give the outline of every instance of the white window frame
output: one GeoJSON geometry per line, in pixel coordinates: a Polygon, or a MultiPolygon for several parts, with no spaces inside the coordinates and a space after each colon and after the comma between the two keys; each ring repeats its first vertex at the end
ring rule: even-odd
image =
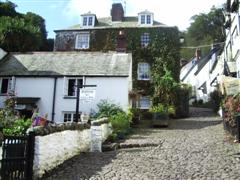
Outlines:
{"type": "MultiPolygon", "coordinates": [[[[62,121],[65,122],[74,122],[75,120],[75,116],[76,112],[70,111],[63,111],[62,114],[62,121]],[[70,115],[70,120],[65,121],[65,115],[70,115]]],[[[80,116],[81,118],[81,113],[79,113],[79,119],[78,117],[79,121],[81,121],[80,116]]]]}
{"type": "Polygon", "coordinates": [[[150,65],[147,63],[138,63],[138,80],[150,80],[150,65]]]}
{"type": "Polygon", "coordinates": [[[4,77],[0,78],[0,94],[4,94],[2,95],[9,94],[14,94],[15,88],[15,77],[14,76],[12,77],[4,77]],[[2,84],[4,79],[7,79],[8,80],[7,91],[6,92],[2,92],[2,88],[3,84],[2,84]]]}
{"type": "Polygon", "coordinates": [[[152,20],[151,15],[147,14],[149,15],[146,15],[146,24],[151,24],[151,18],[152,20]]]}
{"type": "Polygon", "coordinates": [[[87,27],[93,27],[95,23],[95,16],[82,16],[82,26],[86,28],[87,27]],[[91,25],[90,23],[91,21],[91,25]]]}
{"type": "Polygon", "coordinates": [[[70,95],[69,90],[69,81],[71,80],[75,80],[75,84],[74,82],[75,86],[77,84],[77,80],[82,80],[82,84],[84,84],[83,79],[84,78],[67,77],[69,78],[64,77],[63,83],[64,89],[63,87],[64,91],[64,97],[76,97],[77,88],[74,88],[74,90],[73,95],[70,95]]]}
{"type": "Polygon", "coordinates": [[[83,17],[83,26],[88,26],[88,17],[84,16],[86,17],[83,17]]]}
{"type": "Polygon", "coordinates": [[[144,13],[138,15],[138,24],[142,26],[152,26],[153,24],[153,14],[149,13],[150,14],[142,14],[144,13]]]}
{"type": "Polygon", "coordinates": [[[90,33],[88,32],[83,32],[76,35],[75,49],[89,49],[90,39],[90,33]]]}
{"type": "Polygon", "coordinates": [[[146,20],[146,16],[144,15],[140,15],[140,22],[141,24],[145,24],[146,20]]]}
{"type": "Polygon", "coordinates": [[[139,100],[139,108],[142,109],[150,109],[152,102],[151,104],[151,100],[149,96],[141,96],[139,100]]]}
{"type": "Polygon", "coordinates": [[[148,33],[143,33],[141,36],[141,41],[140,39],[141,43],[141,47],[143,47],[143,48],[148,46],[150,42],[150,34],[148,33]]]}

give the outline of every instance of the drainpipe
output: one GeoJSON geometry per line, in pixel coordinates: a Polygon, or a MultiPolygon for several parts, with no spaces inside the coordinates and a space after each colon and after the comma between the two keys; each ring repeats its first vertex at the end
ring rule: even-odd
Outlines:
{"type": "Polygon", "coordinates": [[[55,110],[55,103],[56,95],[56,91],[57,77],[55,77],[54,80],[54,84],[53,95],[52,108],[52,117],[51,121],[54,122],[55,110]]]}

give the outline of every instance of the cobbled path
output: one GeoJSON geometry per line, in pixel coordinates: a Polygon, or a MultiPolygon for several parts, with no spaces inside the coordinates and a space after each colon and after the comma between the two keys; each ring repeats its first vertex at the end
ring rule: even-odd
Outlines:
{"type": "Polygon", "coordinates": [[[100,153],[85,153],[80,155],[65,163],[49,175],[45,180],[70,180],[89,179],[93,180],[97,179],[101,180],[104,179],[139,180],[143,179],[148,180],[152,179],[157,180],[162,179],[166,180],[171,179],[177,180],[204,179],[214,180],[223,179],[225,180],[240,179],[240,148],[239,144],[235,143],[231,140],[229,140],[224,132],[221,118],[213,115],[210,110],[202,109],[191,109],[191,117],[186,119],[172,120],[168,128],[145,128],[139,129],[132,135],[128,141],[140,142],[159,142],[158,146],[122,149],[115,151],[100,153]]]}

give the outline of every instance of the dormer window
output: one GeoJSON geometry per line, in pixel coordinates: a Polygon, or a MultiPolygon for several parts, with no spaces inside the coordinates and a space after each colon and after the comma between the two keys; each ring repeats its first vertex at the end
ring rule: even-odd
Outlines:
{"type": "Polygon", "coordinates": [[[83,26],[87,26],[87,23],[88,17],[84,17],[83,20],[83,26]]]}
{"type": "Polygon", "coordinates": [[[141,24],[145,24],[145,15],[141,15],[141,24]]]}
{"type": "Polygon", "coordinates": [[[88,26],[92,26],[93,24],[93,17],[89,17],[88,20],[88,26]]]}
{"type": "Polygon", "coordinates": [[[149,15],[145,16],[147,17],[147,24],[151,24],[151,16],[149,15]]]}
{"type": "Polygon", "coordinates": [[[150,26],[148,25],[153,25],[153,13],[150,12],[146,10],[147,11],[144,11],[138,14],[138,18],[139,16],[138,20],[138,24],[142,26],[146,25],[150,26]]]}
{"type": "Polygon", "coordinates": [[[89,27],[93,27],[97,22],[97,20],[95,14],[88,13],[86,14],[81,15],[82,17],[82,25],[84,28],[89,27]]]}

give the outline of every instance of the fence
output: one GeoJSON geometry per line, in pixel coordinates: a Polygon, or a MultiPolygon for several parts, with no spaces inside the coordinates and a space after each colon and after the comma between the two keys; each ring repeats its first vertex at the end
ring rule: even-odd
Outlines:
{"type": "Polygon", "coordinates": [[[2,146],[2,150],[1,175],[2,180],[31,180],[33,176],[33,166],[34,148],[34,144],[35,138],[33,133],[28,134],[30,135],[24,136],[8,136],[4,137],[2,146]]]}

